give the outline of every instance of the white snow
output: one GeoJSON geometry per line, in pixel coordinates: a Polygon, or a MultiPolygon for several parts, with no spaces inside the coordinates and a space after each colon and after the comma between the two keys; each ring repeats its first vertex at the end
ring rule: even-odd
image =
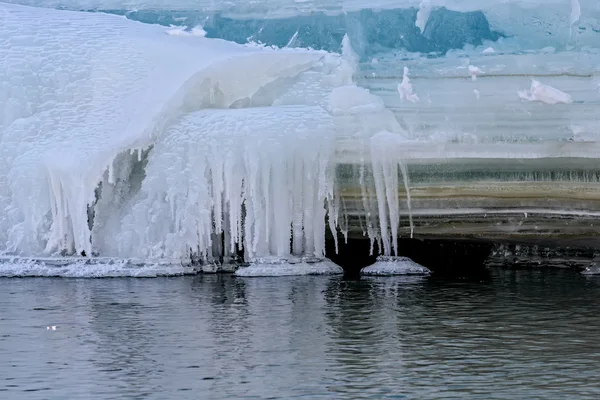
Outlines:
{"type": "Polygon", "coordinates": [[[534,79],[532,79],[531,86],[529,90],[518,91],[518,96],[522,99],[530,101],[537,101],[549,104],[554,104],[563,103],[567,104],[573,102],[572,97],[568,94],[550,86],[545,85],[534,79]]]}
{"type": "Polygon", "coordinates": [[[403,77],[402,82],[398,85],[397,89],[401,100],[407,100],[413,103],[419,101],[418,95],[413,92],[413,88],[409,76],[408,78],[409,70],[407,67],[404,67],[403,72],[403,77]]]}
{"type": "Polygon", "coordinates": [[[173,36],[187,36],[206,37],[206,32],[202,26],[194,26],[191,30],[187,30],[187,27],[183,26],[171,26],[171,28],[166,31],[167,34],[173,36]]]}
{"type": "Polygon", "coordinates": [[[401,257],[379,256],[374,264],[364,268],[360,271],[361,275],[383,276],[406,275],[430,275],[431,271],[427,268],[406,257],[401,257]]]}
{"type": "Polygon", "coordinates": [[[419,6],[419,9],[416,17],[415,26],[419,28],[422,34],[424,31],[425,27],[427,23],[433,7],[430,0],[422,0],[419,6]]]}

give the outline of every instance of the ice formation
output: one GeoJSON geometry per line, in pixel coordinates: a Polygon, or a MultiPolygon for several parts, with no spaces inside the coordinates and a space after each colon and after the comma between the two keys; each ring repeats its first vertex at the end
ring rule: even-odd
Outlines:
{"type": "Polygon", "coordinates": [[[401,257],[379,256],[374,264],[364,268],[360,272],[361,275],[370,276],[384,276],[407,275],[430,275],[431,271],[427,268],[417,263],[406,257],[401,257]]]}
{"type": "Polygon", "coordinates": [[[160,27],[136,23],[114,16],[1,5],[3,14],[2,71],[2,85],[13,85],[9,97],[2,97],[0,203],[7,212],[0,215],[2,251],[20,254],[37,255],[58,253],[183,260],[193,255],[203,258],[212,257],[223,233],[226,241],[222,254],[243,250],[250,261],[256,256],[324,255],[325,215],[329,209],[331,229],[336,226],[332,175],[333,127],[328,95],[335,86],[350,84],[351,67],[339,57],[311,50],[275,50],[254,46],[247,47],[199,37],[165,35],[160,27]],[[98,31],[98,24],[111,29],[98,31]]]}
{"type": "Polygon", "coordinates": [[[410,192],[408,172],[405,161],[402,157],[402,145],[408,141],[398,133],[382,131],[371,137],[371,159],[377,199],[379,223],[382,246],[382,252],[385,256],[398,255],[398,243],[400,218],[399,195],[398,191],[399,185],[398,178],[400,172],[403,178],[411,233],[413,237],[413,227],[410,192]]]}
{"type": "Polygon", "coordinates": [[[403,77],[402,82],[398,85],[397,90],[400,96],[400,99],[409,101],[413,103],[419,101],[418,95],[413,92],[413,88],[409,76],[408,78],[409,70],[407,67],[404,67],[403,72],[403,77]]]}
{"type": "Polygon", "coordinates": [[[194,26],[191,30],[187,30],[187,27],[183,26],[170,26],[172,27],[165,32],[168,34],[174,36],[189,36],[206,37],[206,31],[200,26],[194,26]]]}
{"type": "Polygon", "coordinates": [[[468,68],[469,75],[470,75],[473,81],[475,81],[477,80],[477,76],[484,73],[480,68],[472,65],[469,65],[468,68]]]}
{"type": "Polygon", "coordinates": [[[534,79],[532,79],[530,90],[518,91],[518,96],[522,99],[530,101],[539,101],[547,104],[572,103],[572,96],[550,86],[545,85],[534,79]]]}
{"type": "MultiPolygon", "coordinates": [[[[62,9],[106,11],[113,14],[42,9],[0,2],[0,253],[30,257],[80,255],[144,260],[156,275],[166,267],[178,272],[186,260],[200,261],[208,271],[239,257],[251,264],[238,274],[261,275],[277,267],[280,275],[302,266],[304,273],[337,272],[324,257],[326,231],[347,237],[355,222],[381,255],[399,255],[398,236],[407,226],[413,236],[413,200],[418,213],[460,212],[442,208],[421,209],[423,191],[423,166],[451,160],[584,157],[599,157],[596,80],[600,74],[598,10],[596,0],[553,0],[402,0],[369,4],[354,0],[193,2],[182,0],[166,4],[152,0],[10,0],[19,3],[62,9]],[[342,183],[356,190],[350,206],[344,203],[342,183]],[[418,71],[418,95],[414,92],[408,71],[418,71]],[[466,73],[474,80],[485,71],[487,77],[474,84],[465,80],[466,73]],[[529,90],[522,90],[523,76],[533,77],[529,90]]],[[[8,264],[10,274],[91,275],[96,265],[78,258],[65,268],[22,260],[8,264]]]]}
{"type": "Polygon", "coordinates": [[[431,0],[422,0],[417,13],[415,24],[420,30],[422,34],[423,33],[428,20],[432,10],[431,0]]]}
{"type": "Polygon", "coordinates": [[[279,258],[274,259],[257,259],[248,266],[242,267],[235,272],[236,276],[247,277],[283,276],[312,275],[331,275],[344,273],[342,268],[327,259],[318,259],[288,258],[283,264],[279,258]]]}

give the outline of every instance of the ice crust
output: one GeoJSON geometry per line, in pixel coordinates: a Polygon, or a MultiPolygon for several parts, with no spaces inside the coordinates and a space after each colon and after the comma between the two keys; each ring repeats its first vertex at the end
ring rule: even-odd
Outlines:
{"type": "Polygon", "coordinates": [[[406,275],[430,275],[431,271],[427,268],[417,263],[406,257],[399,257],[379,256],[375,264],[364,268],[360,271],[361,275],[370,276],[383,276],[406,275]]]}
{"type": "Polygon", "coordinates": [[[149,264],[132,262],[128,260],[87,259],[59,258],[39,258],[1,257],[0,262],[0,277],[50,277],[73,278],[120,278],[124,277],[147,278],[152,278],[164,276],[179,276],[197,273],[195,269],[175,261],[171,263],[165,262],[149,264]]]}
{"type": "Polygon", "coordinates": [[[309,275],[328,275],[343,274],[342,268],[327,259],[290,259],[284,262],[277,259],[273,260],[267,259],[257,259],[252,263],[235,271],[235,276],[246,277],[288,276],[309,275]]]}

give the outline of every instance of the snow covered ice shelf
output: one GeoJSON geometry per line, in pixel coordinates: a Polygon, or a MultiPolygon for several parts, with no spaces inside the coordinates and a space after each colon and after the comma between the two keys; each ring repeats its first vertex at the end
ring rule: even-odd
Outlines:
{"type": "Polygon", "coordinates": [[[168,6],[152,1],[83,0],[79,1],[25,0],[16,3],[74,10],[104,10],[113,14],[44,9],[0,2],[0,252],[29,257],[74,255],[138,258],[151,265],[161,260],[189,260],[211,266],[238,257],[259,266],[267,258],[294,265],[296,259],[325,257],[325,235],[371,239],[373,253],[398,254],[398,236],[477,236],[552,235],[593,236],[600,211],[600,116],[600,8],[595,1],[424,1],[384,0],[365,9],[362,1],[176,2],[168,6]]]}

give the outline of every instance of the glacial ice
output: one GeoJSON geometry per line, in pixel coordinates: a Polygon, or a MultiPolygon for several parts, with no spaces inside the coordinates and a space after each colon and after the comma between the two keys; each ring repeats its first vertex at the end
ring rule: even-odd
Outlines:
{"type": "MultiPolygon", "coordinates": [[[[501,0],[485,2],[473,0],[383,0],[372,4],[356,1],[235,0],[231,2],[179,1],[167,5],[153,0],[16,0],[8,2],[92,12],[55,11],[0,2],[0,253],[30,257],[76,255],[116,257],[121,260],[136,257],[150,264],[175,259],[164,268],[194,260],[207,266],[225,264],[241,255],[250,265],[239,274],[262,274],[280,267],[271,274],[287,274],[300,265],[303,273],[330,263],[325,257],[325,233],[348,235],[348,211],[339,194],[337,165],[350,164],[358,185],[357,204],[361,228],[381,255],[399,255],[398,238],[404,226],[414,233],[413,204],[412,165],[455,159],[600,158],[599,133],[600,9],[593,0],[501,0]]],[[[23,274],[46,274],[46,263],[24,268],[22,261],[3,271],[35,271],[23,274]]],[[[50,272],[70,276],[86,262],[73,261],[73,268],[50,272]]]]}
{"type": "MultiPolygon", "coordinates": [[[[2,96],[0,125],[2,129],[0,187],[0,200],[6,212],[0,215],[1,242],[4,251],[33,254],[60,252],[90,254],[99,250],[91,239],[91,231],[102,232],[108,237],[131,234],[120,230],[127,206],[134,208],[129,197],[134,185],[127,175],[134,172],[142,150],[154,154],[163,146],[164,132],[187,112],[203,108],[270,105],[276,102],[287,104],[311,101],[316,105],[323,103],[327,92],[317,86],[318,69],[333,70],[341,65],[341,61],[323,52],[293,49],[276,51],[258,46],[247,47],[200,37],[172,37],[159,27],[132,22],[117,16],[46,10],[1,4],[3,17],[0,68],[0,81],[10,96],[2,96]],[[93,211],[96,224],[90,227],[88,206],[93,206],[98,189],[103,195],[93,211]],[[301,98],[293,90],[302,90],[314,97],[301,98]],[[293,78],[306,73],[294,83],[293,78]],[[269,91],[269,86],[280,86],[269,91]],[[139,155],[130,155],[130,149],[139,155]]],[[[326,196],[325,175],[328,160],[315,153],[308,156],[318,170],[307,170],[305,176],[319,181],[314,190],[315,201],[326,196]]],[[[173,190],[188,190],[181,187],[166,187],[173,217],[178,211],[173,190]]],[[[151,156],[148,168],[142,189],[162,178],[150,176],[156,158],[151,156]]],[[[277,163],[274,177],[279,185],[289,178],[277,163]]],[[[302,118],[289,135],[310,130],[314,125],[303,126],[302,118]]],[[[216,201],[223,191],[242,190],[239,185],[218,189],[211,201],[216,201]]],[[[302,212],[317,212],[308,201],[299,205],[302,212]]],[[[321,252],[322,244],[316,245],[308,238],[307,250],[321,252]]],[[[318,116],[314,109],[297,108],[295,113],[301,116],[303,111],[318,116]]],[[[179,179],[186,188],[190,186],[178,172],[168,179],[179,179]]],[[[242,120],[237,120],[241,134],[250,127],[242,120]]],[[[329,86],[337,83],[335,76],[323,76],[329,86]]],[[[247,160],[249,168],[261,169],[256,160],[247,160]]],[[[239,205],[231,204],[231,213],[240,213],[239,205]]],[[[239,242],[241,228],[236,226],[233,233],[239,242]]],[[[201,235],[202,251],[209,240],[201,235]]],[[[251,243],[251,253],[259,246],[259,241],[251,243]]],[[[347,78],[338,76],[339,83],[348,84],[347,78]]],[[[114,249],[98,238],[98,245],[114,249]]],[[[264,190],[269,190],[269,181],[263,180],[264,190]]],[[[256,155],[268,148],[255,147],[256,155]]],[[[264,147],[274,139],[264,137],[264,147]]],[[[295,160],[282,159],[279,153],[280,164],[295,160]]],[[[263,189],[244,186],[245,191],[263,189]]],[[[231,224],[240,224],[238,217],[231,220],[231,224]]],[[[155,167],[164,173],[165,164],[155,167]]],[[[263,116],[254,109],[256,120],[263,116]]],[[[153,228],[155,221],[145,219],[153,228]]],[[[288,207],[283,199],[279,207],[288,207]]],[[[190,143],[178,144],[189,149],[190,143]]],[[[271,110],[273,122],[278,117],[271,110]]],[[[322,125],[325,118],[315,120],[322,125]]],[[[276,251],[283,252],[279,243],[276,251]]]]}

